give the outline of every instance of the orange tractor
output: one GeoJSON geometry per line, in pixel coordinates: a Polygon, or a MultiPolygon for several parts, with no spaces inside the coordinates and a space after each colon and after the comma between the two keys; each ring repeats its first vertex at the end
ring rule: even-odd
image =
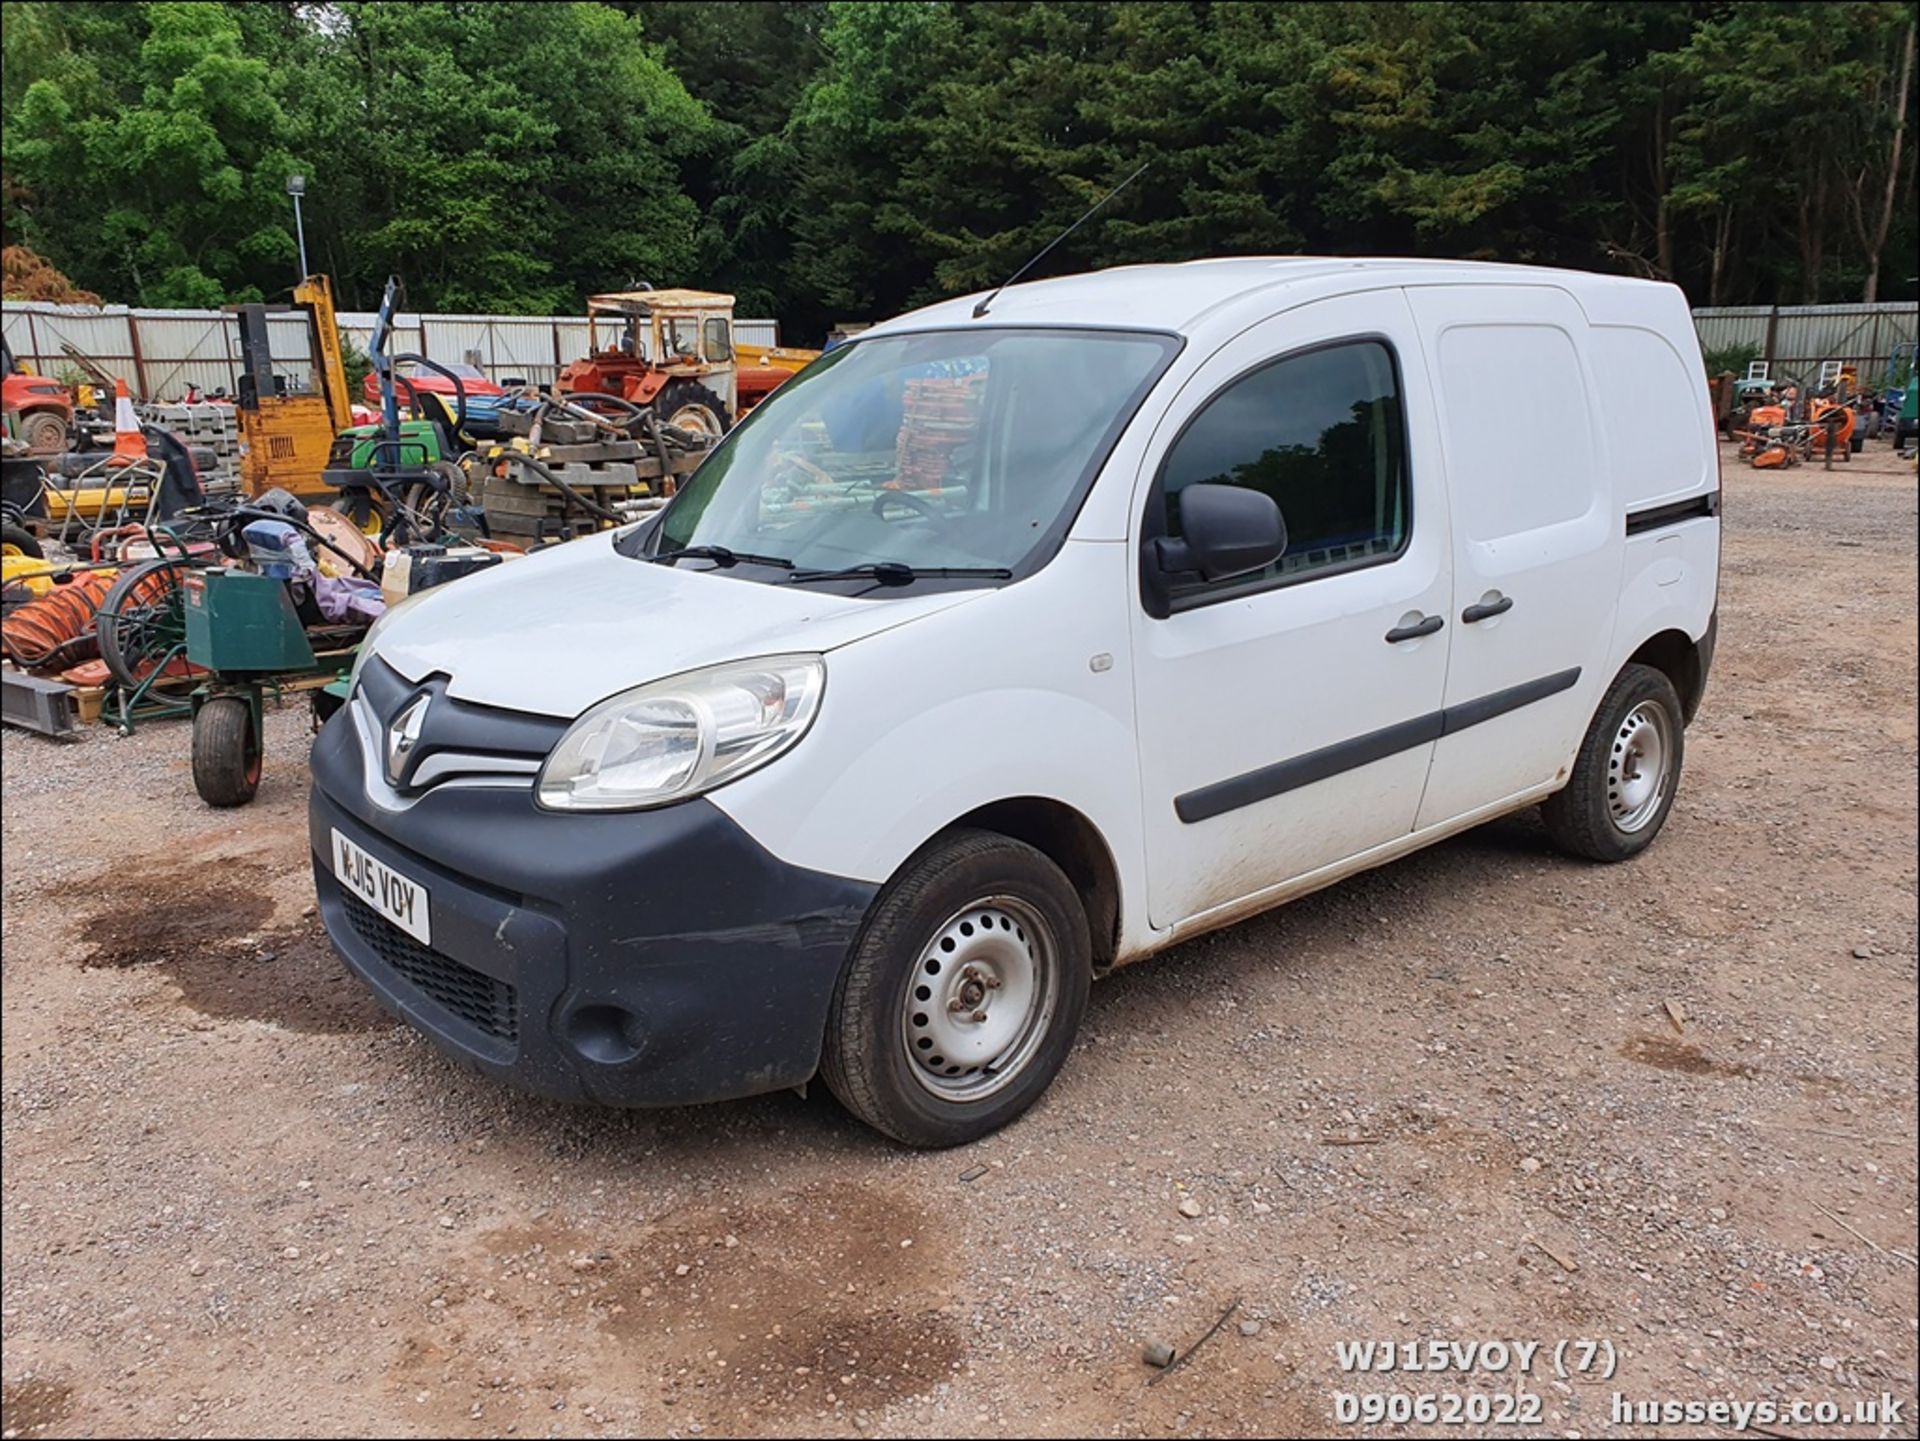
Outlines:
{"type": "Polygon", "coordinates": [[[734,296],[688,289],[648,289],[595,295],[588,302],[589,354],[561,369],[555,389],[562,395],[583,393],[608,394],[649,409],[666,424],[718,437],[782,382],[819,355],[813,351],[736,346],[732,334],[734,296]]]}

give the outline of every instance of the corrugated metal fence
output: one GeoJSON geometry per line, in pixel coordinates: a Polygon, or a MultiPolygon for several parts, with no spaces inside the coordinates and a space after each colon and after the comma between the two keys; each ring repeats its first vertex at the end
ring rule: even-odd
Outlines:
{"type": "MultiPolygon", "coordinates": [[[[125,379],[135,395],[144,400],[169,401],[181,398],[190,382],[204,391],[238,388],[240,350],[236,317],[221,311],[142,309],[7,302],[4,307],[4,334],[9,351],[40,374],[54,375],[74,363],[63,347],[70,345],[108,373],[125,379]]],[[[396,318],[389,353],[418,353],[443,363],[471,361],[496,381],[519,377],[533,383],[552,382],[560,368],[587,353],[588,327],[585,318],[401,313],[396,318]]],[[[270,316],[269,337],[276,370],[294,387],[307,387],[311,363],[304,315],[270,316]]],[[[339,312],[336,318],[342,337],[364,351],[368,346],[375,317],[373,313],[339,312]]],[[[734,333],[739,344],[778,345],[777,321],[737,318],[734,333]]]]}
{"type": "MultiPolygon", "coordinates": [[[[61,347],[69,343],[110,373],[122,376],[143,400],[176,400],[191,382],[204,390],[237,388],[239,352],[236,317],[218,311],[133,309],[6,303],[3,326],[9,350],[41,374],[55,374],[71,362],[61,347]]],[[[1782,375],[1805,378],[1826,359],[1857,364],[1864,384],[1875,380],[1896,343],[1915,341],[1920,315],[1916,302],[1793,307],[1738,307],[1695,310],[1694,317],[1703,351],[1750,345],[1782,375]]],[[[420,353],[445,363],[471,360],[496,381],[518,376],[535,383],[552,381],[561,367],[586,353],[588,328],[584,318],[404,313],[397,317],[391,351],[420,353]]],[[[275,366],[295,385],[305,385],[310,364],[303,317],[293,314],[269,320],[275,366]]],[[[778,345],[777,321],[738,318],[734,333],[741,344],[778,345]]],[[[369,342],[374,315],[343,311],[337,318],[342,335],[364,351],[369,342]]]]}
{"type": "Polygon", "coordinates": [[[1721,351],[1750,346],[1759,358],[1770,362],[1774,374],[1804,381],[1816,376],[1822,361],[1837,360],[1857,366],[1862,386],[1876,385],[1896,344],[1914,342],[1920,327],[1920,303],[1910,302],[1860,303],[1794,307],[1728,307],[1694,310],[1693,315],[1703,352],[1721,351]]]}

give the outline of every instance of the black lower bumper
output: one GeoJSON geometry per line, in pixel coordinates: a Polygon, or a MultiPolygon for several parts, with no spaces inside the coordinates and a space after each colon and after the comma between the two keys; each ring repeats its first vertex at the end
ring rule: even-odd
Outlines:
{"type": "Polygon", "coordinates": [[[383,1003],[444,1050],[518,1087],[550,1097],[628,1106],[683,1104],[749,1095],[801,1084],[817,1069],[828,1005],[841,965],[876,886],[797,868],[772,857],[716,806],[701,798],[650,812],[566,816],[538,810],[528,789],[437,787],[401,811],[377,808],[364,791],[360,739],[344,711],[324,727],[313,748],[310,832],[320,909],[334,946],[383,1003]],[[427,889],[431,945],[423,945],[335,879],[332,834],[336,830],[373,857],[427,889]]]}

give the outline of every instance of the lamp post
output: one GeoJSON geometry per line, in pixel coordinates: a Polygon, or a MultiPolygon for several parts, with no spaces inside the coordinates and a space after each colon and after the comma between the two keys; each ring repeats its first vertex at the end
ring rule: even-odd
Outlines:
{"type": "Polygon", "coordinates": [[[301,213],[301,198],[304,193],[307,178],[303,175],[295,174],[289,176],[286,183],[286,191],[292,198],[295,215],[299,249],[300,271],[300,279],[304,281],[308,273],[303,223],[301,213]]]}

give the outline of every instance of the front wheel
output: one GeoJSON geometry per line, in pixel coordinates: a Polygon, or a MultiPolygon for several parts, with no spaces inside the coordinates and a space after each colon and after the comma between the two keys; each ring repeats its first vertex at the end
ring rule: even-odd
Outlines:
{"type": "Polygon", "coordinates": [[[1671,809],[1681,775],[1684,752],[1683,708],[1667,675],[1646,665],[1628,664],[1609,687],[1577,755],[1569,784],[1542,804],[1542,815],[1552,839],[1564,850],[1590,860],[1611,863],[1628,859],[1646,848],[1661,830],[1671,809]]]}
{"type": "Polygon", "coordinates": [[[191,768],[196,791],[209,806],[226,808],[245,804],[254,799],[262,774],[262,754],[248,700],[237,696],[217,696],[206,701],[192,719],[191,768]]]}
{"type": "Polygon", "coordinates": [[[1069,880],[1051,860],[1027,844],[983,831],[958,831],[922,850],[882,891],[835,990],[824,1051],[823,1078],[839,1100],[858,1118],[898,1141],[920,1147],[948,1147],[981,1138],[1016,1118],[1045,1091],[1066,1059],[1086,1006],[1092,976],[1087,917],[1069,880]]]}

